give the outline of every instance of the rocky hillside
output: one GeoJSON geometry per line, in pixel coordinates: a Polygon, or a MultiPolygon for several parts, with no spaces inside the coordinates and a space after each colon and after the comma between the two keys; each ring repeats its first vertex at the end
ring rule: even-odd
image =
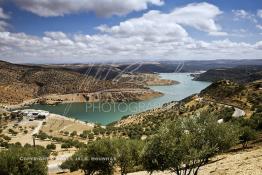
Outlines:
{"type": "Polygon", "coordinates": [[[186,98],[184,100],[177,102],[171,102],[166,104],[161,107],[149,110],[141,113],[123,117],[122,119],[110,125],[121,128],[128,133],[132,137],[140,137],[150,135],[154,133],[159,127],[163,123],[167,120],[174,120],[178,117],[196,116],[203,112],[211,115],[215,117],[219,120],[220,119],[227,121],[231,119],[236,108],[242,109],[247,117],[251,117],[257,109],[261,108],[262,94],[262,82],[258,81],[252,82],[245,85],[238,84],[227,80],[228,81],[220,81],[212,84],[201,92],[200,94],[196,94],[186,98]],[[134,127],[137,132],[134,132],[134,127]]]}
{"type": "Polygon", "coordinates": [[[238,83],[247,83],[262,79],[262,65],[256,66],[252,65],[254,66],[240,66],[233,68],[225,68],[211,69],[203,73],[196,76],[195,80],[202,81],[206,81],[215,82],[221,80],[229,80],[234,81],[238,83]]]}
{"type": "Polygon", "coordinates": [[[1,93],[0,103],[11,104],[21,103],[26,100],[50,94],[62,94],[85,93],[89,93],[111,89],[116,89],[135,88],[145,90],[149,89],[146,87],[132,83],[126,82],[115,82],[104,80],[95,79],[94,77],[87,76],[67,69],[61,68],[50,68],[46,67],[34,66],[21,65],[13,64],[1,61],[0,64],[0,95],[1,93]]]}
{"type": "Polygon", "coordinates": [[[233,105],[243,109],[246,109],[251,110],[257,107],[261,103],[262,99],[262,81],[256,81],[249,83],[245,85],[240,84],[227,80],[223,80],[221,81],[215,82],[205,89],[201,91],[200,96],[210,100],[222,103],[233,105]]]}

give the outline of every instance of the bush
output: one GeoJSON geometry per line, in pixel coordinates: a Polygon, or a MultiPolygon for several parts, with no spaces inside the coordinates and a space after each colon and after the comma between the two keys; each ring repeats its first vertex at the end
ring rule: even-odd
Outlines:
{"type": "Polygon", "coordinates": [[[254,129],[258,130],[262,130],[262,112],[260,113],[256,113],[250,118],[252,119],[250,119],[254,129]]]}
{"type": "Polygon", "coordinates": [[[246,126],[246,127],[241,128],[240,132],[240,136],[239,138],[240,142],[243,146],[243,148],[247,148],[248,142],[249,141],[254,140],[256,137],[256,132],[252,129],[250,127],[246,126]]]}
{"type": "Polygon", "coordinates": [[[61,146],[61,148],[66,148],[67,149],[72,147],[71,144],[67,143],[63,143],[61,146]]]}
{"type": "Polygon", "coordinates": [[[36,135],[38,139],[39,138],[40,140],[44,140],[48,138],[48,135],[45,133],[41,131],[40,131],[38,135],[36,135]]]}
{"type": "Polygon", "coordinates": [[[2,141],[1,139],[0,143],[0,147],[8,148],[9,146],[8,142],[2,141]]]}
{"type": "Polygon", "coordinates": [[[4,140],[9,141],[12,139],[8,136],[4,135],[3,138],[4,140]]]}
{"type": "Polygon", "coordinates": [[[49,144],[45,147],[50,150],[55,150],[56,149],[56,145],[52,143],[50,144],[49,144]]]}
{"type": "Polygon", "coordinates": [[[78,132],[74,131],[69,135],[72,137],[76,136],[78,134],[76,133],[78,132]]]}
{"type": "Polygon", "coordinates": [[[80,137],[84,138],[85,140],[91,132],[92,131],[86,130],[84,130],[80,135],[80,137]]]}
{"type": "Polygon", "coordinates": [[[89,133],[88,136],[89,139],[92,140],[94,139],[94,134],[93,133],[89,133]]]}
{"type": "Polygon", "coordinates": [[[22,147],[20,146],[22,146],[20,142],[16,142],[15,145],[16,146],[22,147]]]}

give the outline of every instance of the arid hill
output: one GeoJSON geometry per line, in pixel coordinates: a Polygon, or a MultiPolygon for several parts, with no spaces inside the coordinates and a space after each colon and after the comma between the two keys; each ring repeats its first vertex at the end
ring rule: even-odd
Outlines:
{"type": "Polygon", "coordinates": [[[224,80],[213,83],[205,89],[201,91],[200,96],[201,96],[212,101],[233,105],[243,109],[249,109],[247,110],[253,109],[261,103],[262,99],[262,81],[256,81],[249,83],[245,85],[236,83],[228,80],[224,80]]]}
{"type": "MultiPolygon", "coordinates": [[[[89,93],[102,91],[110,89],[124,89],[129,88],[139,89],[147,91],[149,89],[144,86],[126,82],[115,82],[104,80],[100,80],[90,76],[85,75],[63,68],[52,68],[36,66],[20,65],[0,61],[0,95],[1,93],[0,103],[11,104],[15,104],[20,103],[26,100],[39,97],[50,94],[64,94],[85,93],[89,93]]],[[[116,91],[119,93],[120,91],[116,91]]]]}

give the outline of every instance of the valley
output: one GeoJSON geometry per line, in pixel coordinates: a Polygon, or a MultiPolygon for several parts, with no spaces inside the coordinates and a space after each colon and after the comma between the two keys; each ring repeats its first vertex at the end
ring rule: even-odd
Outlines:
{"type": "MultiPolygon", "coordinates": [[[[13,71],[12,75],[2,73],[5,77],[1,82],[3,93],[1,115],[1,130],[0,143],[3,150],[14,146],[31,147],[35,144],[41,149],[45,148],[50,151],[47,164],[49,174],[63,173],[68,174],[83,174],[79,171],[69,172],[67,165],[65,159],[75,155],[79,152],[78,148],[82,148],[88,145],[109,142],[117,145],[120,142],[129,142],[135,145],[139,151],[139,145],[147,144],[152,138],[156,137],[164,126],[178,121],[182,119],[194,120],[203,117],[205,121],[207,116],[212,116],[209,122],[218,127],[227,127],[234,126],[249,127],[257,131],[260,136],[261,99],[262,91],[261,80],[247,81],[218,80],[213,83],[193,80],[190,73],[137,73],[127,72],[113,79],[106,79],[87,76],[89,88],[73,88],[72,83],[78,83],[73,77],[84,78],[82,74],[73,71],[50,68],[46,66],[40,67],[15,65],[10,64],[8,73],[13,71]],[[34,109],[51,112],[43,119],[34,119],[18,109],[22,107],[27,111],[34,109]],[[35,87],[33,95],[27,96],[20,92],[20,85],[29,83],[31,87],[35,87]],[[14,93],[9,90],[14,88],[20,100],[16,100],[11,103],[5,103],[7,92],[14,93]],[[49,81],[50,72],[55,81],[49,81]],[[69,83],[63,87],[63,81],[69,83]],[[54,88],[61,83],[62,87],[54,88]],[[100,84],[108,86],[101,88],[100,84]],[[31,79],[24,79],[27,75],[31,79]],[[36,69],[33,74],[31,69],[36,69]],[[36,75],[42,75],[34,79],[36,75]]],[[[208,163],[201,167],[199,174],[217,174],[227,172],[228,168],[216,169],[217,163],[222,164],[231,161],[231,173],[236,173],[239,162],[232,161],[237,157],[242,160],[246,156],[241,156],[242,152],[251,159],[259,161],[255,154],[261,149],[259,136],[252,140],[248,140],[249,145],[253,145],[248,150],[242,149],[239,143],[222,155],[217,153],[208,163]],[[239,150],[234,153],[234,149],[239,150]]],[[[130,174],[147,174],[140,163],[133,167],[129,167],[130,174]]],[[[171,174],[171,171],[164,171],[159,174],[171,174]]],[[[114,174],[121,174],[116,168],[114,174]]],[[[242,169],[238,172],[247,172],[242,169]]],[[[114,149],[121,149],[116,146],[114,149]]],[[[2,71],[6,73],[6,68],[2,71]]]]}
{"type": "Polygon", "coordinates": [[[262,175],[262,0],[232,0],[206,1],[190,0],[182,1],[160,0],[10,0],[0,0],[0,175],[262,175]]]}

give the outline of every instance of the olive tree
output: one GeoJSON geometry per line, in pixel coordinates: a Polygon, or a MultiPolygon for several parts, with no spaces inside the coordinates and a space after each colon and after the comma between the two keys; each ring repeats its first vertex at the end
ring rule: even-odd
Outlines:
{"type": "Polygon", "coordinates": [[[37,175],[35,174],[42,175],[47,175],[47,161],[46,157],[48,157],[49,152],[47,152],[44,148],[36,147],[12,147],[7,150],[3,151],[0,152],[0,174],[27,175],[37,175]]]}
{"type": "Polygon", "coordinates": [[[95,173],[108,174],[112,174],[114,169],[117,165],[120,169],[121,175],[127,174],[127,172],[131,171],[135,167],[141,165],[140,157],[144,146],[144,142],[140,140],[120,139],[103,139],[101,140],[97,140],[88,144],[85,148],[80,149],[77,153],[72,156],[72,158],[64,162],[61,166],[61,168],[66,169],[70,169],[70,171],[75,171],[82,168],[86,175],[90,175],[95,173]]]}
{"type": "Polygon", "coordinates": [[[117,139],[115,140],[114,140],[116,151],[116,160],[117,164],[120,168],[121,175],[123,175],[127,174],[128,170],[132,169],[134,167],[139,165],[140,163],[140,157],[143,147],[144,146],[143,141],[137,140],[117,139]]]}
{"type": "Polygon", "coordinates": [[[61,168],[66,169],[70,169],[70,171],[75,171],[79,169],[81,169],[84,171],[85,175],[91,175],[95,173],[98,173],[106,175],[111,175],[113,172],[114,165],[115,163],[115,159],[114,155],[117,153],[113,144],[110,140],[100,140],[91,143],[86,146],[85,148],[81,148],[78,152],[73,155],[72,158],[64,162],[61,166],[61,168]]]}
{"type": "Polygon", "coordinates": [[[174,172],[178,175],[184,174],[188,175],[192,174],[197,175],[199,168],[207,163],[209,158],[215,155],[218,151],[223,151],[229,148],[233,145],[237,143],[238,139],[238,132],[236,128],[228,123],[218,124],[216,120],[208,116],[203,115],[199,117],[189,118],[179,118],[173,122],[169,122],[162,127],[157,134],[150,140],[148,142],[142,156],[144,168],[151,173],[158,170],[162,171],[167,170],[174,172]]]}

